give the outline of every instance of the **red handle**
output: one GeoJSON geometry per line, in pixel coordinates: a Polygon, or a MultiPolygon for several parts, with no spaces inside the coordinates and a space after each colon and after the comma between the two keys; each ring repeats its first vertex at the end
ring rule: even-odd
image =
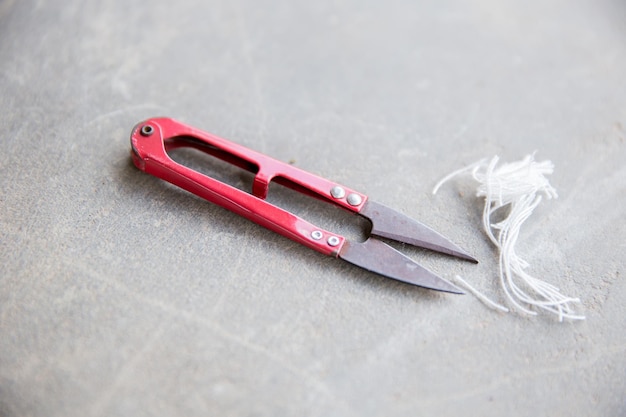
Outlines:
{"type": "MultiPolygon", "coordinates": [[[[131,137],[133,161],[140,170],[156,176],[236,213],[269,229],[327,255],[337,256],[345,241],[344,237],[324,230],[264,200],[267,195],[270,183],[274,178],[278,183],[282,179],[294,184],[300,189],[330,201],[354,212],[359,212],[366,200],[366,196],[327,180],[239,145],[168,118],[153,118],[140,123],[134,128],[131,137]],[[219,157],[256,173],[253,184],[252,195],[174,162],[167,154],[166,149],[167,143],[182,136],[190,141],[186,144],[219,157]]],[[[172,148],[181,145],[172,143],[172,148]]]]}

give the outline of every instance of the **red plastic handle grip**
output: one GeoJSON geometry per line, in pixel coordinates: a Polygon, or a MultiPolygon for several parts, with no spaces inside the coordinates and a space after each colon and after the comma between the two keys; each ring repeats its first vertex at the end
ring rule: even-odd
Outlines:
{"type": "Polygon", "coordinates": [[[270,182],[275,179],[279,182],[283,178],[312,194],[330,201],[354,212],[358,212],[368,198],[364,195],[300,169],[221,138],[168,118],[153,118],[137,124],[131,133],[131,141],[133,161],[139,169],[169,182],[238,214],[271,230],[327,255],[337,256],[345,241],[345,237],[324,230],[264,200],[267,195],[270,182]],[[167,142],[178,138],[190,139],[189,145],[256,172],[252,195],[186,167],[172,160],[166,153],[167,142]]]}

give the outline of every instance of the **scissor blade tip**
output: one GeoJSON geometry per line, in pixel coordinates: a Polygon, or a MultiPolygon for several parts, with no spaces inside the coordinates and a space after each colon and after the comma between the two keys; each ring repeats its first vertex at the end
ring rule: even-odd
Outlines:
{"type": "Polygon", "coordinates": [[[409,217],[381,204],[368,200],[367,204],[363,208],[359,213],[372,221],[372,227],[371,234],[439,252],[443,253],[473,262],[478,263],[477,259],[470,255],[463,249],[442,235],[431,228],[409,217]]]}
{"type": "Polygon", "coordinates": [[[404,255],[379,240],[371,239],[361,243],[346,243],[338,257],[365,269],[396,280],[427,289],[457,294],[464,294],[462,290],[450,282],[438,276],[404,255]]]}
{"type": "Polygon", "coordinates": [[[447,281],[440,278],[442,284],[444,284],[445,285],[441,285],[436,288],[429,288],[431,289],[439,291],[453,294],[464,295],[466,291],[464,291],[455,285],[447,281]]]}
{"type": "Polygon", "coordinates": [[[452,294],[464,295],[466,294],[465,291],[462,290],[458,288],[457,288],[454,290],[445,291],[448,292],[452,294]]]}
{"type": "Polygon", "coordinates": [[[427,248],[437,252],[447,254],[454,257],[472,262],[477,264],[479,262],[475,257],[471,255],[463,249],[448,240],[445,245],[441,243],[437,244],[430,245],[426,244],[423,246],[427,248]]]}
{"type": "Polygon", "coordinates": [[[455,253],[454,256],[456,256],[456,257],[470,261],[476,264],[480,263],[479,262],[476,258],[464,252],[462,253],[455,253]]]}

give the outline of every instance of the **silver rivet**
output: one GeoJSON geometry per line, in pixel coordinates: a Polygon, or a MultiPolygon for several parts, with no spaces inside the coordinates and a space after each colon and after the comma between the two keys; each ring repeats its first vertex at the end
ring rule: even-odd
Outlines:
{"type": "Polygon", "coordinates": [[[349,195],[348,194],[347,201],[348,203],[353,206],[357,206],[361,204],[362,203],[362,199],[360,195],[353,193],[349,195]]]}
{"type": "Polygon", "coordinates": [[[330,236],[327,241],[328,245],[333,247],[338,245],[340,243],[340,239],[338,237],[334,236],[330,236]]]}
{"type": "Polygon", "coordinates": [[[311,238],[315,240],[319,240],[323,237],[323,233],[321,232],[322,231],[316,230],[311,233],[311,238]]]}
{"type": "Polygon", "coordinates": [[[344,197],[345,195],[345,191],[342,187],[338,186],[334,186],[330,191],[331,194],[334,198],[339,199],[344,197]]]}
{"type": "Polygon", "coordinates": [[[147,136],[145,137],[152,135],[154,132],[154,128],[150,125],[146,124],[140,130],[140,134],[143,136],[147,136]]]}

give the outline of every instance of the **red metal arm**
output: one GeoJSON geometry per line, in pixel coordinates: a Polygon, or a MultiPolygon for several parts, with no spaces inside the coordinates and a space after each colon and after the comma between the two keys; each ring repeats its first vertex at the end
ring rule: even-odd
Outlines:
{"type": "MultiPolygon", "coordinates": [[[[282,178],[319,197],[326,199],[351,211],[358,212],[367,200],[366,196],[327,180],[239,145],[168,118],[153,118],[138,124],[132,131],[131,140],[133,160],[136,166],[143,171],[156,176],[223,207],[282,235],[327,255],[337,256],[345,241],[344,237],[321,229],[290,213],[265,201],[271,180],[276,179],[278,183],[282,178]],[[190,139],[189,145],[219,157],[256,173],[253,184],[252,195],[181,165],[171,159],[166,152],[167,142],[182,137],[190,139]],[[336,191],[339,186],[341,192],[336,191]]],[[[174,147],[182,145],[178,143],[174,147]]]]}

